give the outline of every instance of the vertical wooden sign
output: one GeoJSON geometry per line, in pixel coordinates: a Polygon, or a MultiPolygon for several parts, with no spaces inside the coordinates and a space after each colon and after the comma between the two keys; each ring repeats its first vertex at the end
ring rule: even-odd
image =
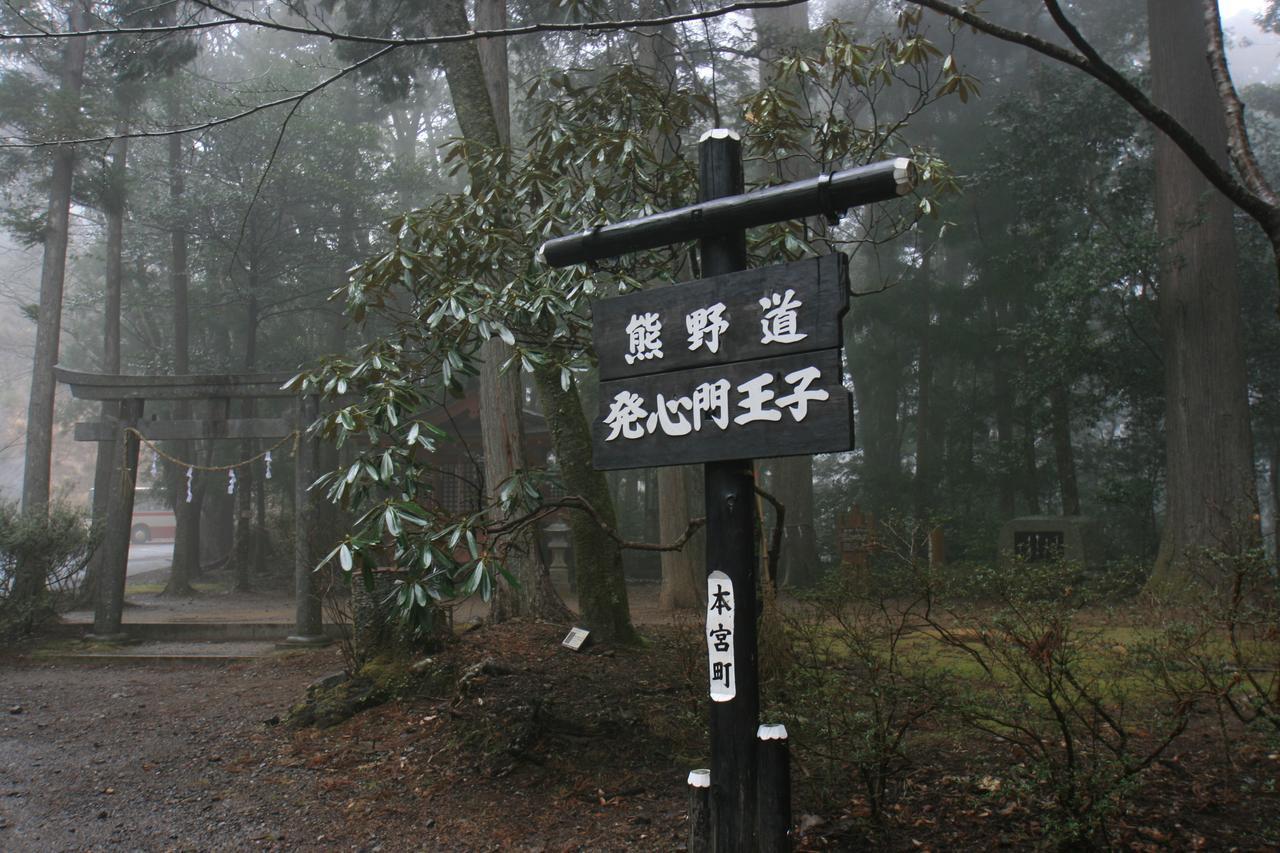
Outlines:
{"type": "Polygon", "coordinates": [[[713,571],[707,576],[708,586],[706,623],[709,661],[710,693],[711,699],[716,702],[727,702],[736,696],[737,681],[735,676],[734,627],[736,605],[732,581],[724,571],[713,571]]]}

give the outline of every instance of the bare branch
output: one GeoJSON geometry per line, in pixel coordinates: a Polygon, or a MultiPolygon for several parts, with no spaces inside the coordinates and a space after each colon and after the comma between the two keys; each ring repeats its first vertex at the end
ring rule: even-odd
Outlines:
{"type": "MultiPolygon", "coordinates": [[[[529,526],[538,522],[562,508],[585,512],[605,534],[615,541],[620,549],[665,552],[682,550],[693,535],[706,524],[706,517],[698,517],[690,520],[685,531],[674,542],[666,544],[633,541],[624,539],[614,526],[610,525],[588,500],[578,495],[567,495],[559,499],[544,502],[522,515],[484,526],[484,532],[491,537],[510,536],[529,526]]],[[[476,513],[474,517],[482,517],[498,507],[499,503],[491,503],[488,507],[476,513]]]]}
{"type": "Polygon", "coordinates": [[[106,27],[58,32],[34,27],[32,33],[0,32],[0,41],[59,39],[90,36],[157,35],[189,32],[233,25],[251,26],[330,40],[377,45],[382,49],[349,65],[301,93],[256,105],[231,115],[190,126],[163,130],[147,130],[72,139],[42,140],[10,139],[0,143],[0,149],[33,149],[56,146],[105,143],[124,138],[157,138],[199,132],[223,125],[278,106],[297,103],[358,69],[379,59],[396,48],[462,42],[480,39],[559,32],[606,32],[654,27],[699,20],[704,21],[741,11],[792,6],[807,0],[742,0],[699,11],[656,17],[561,23],[537,23],[517,27],[402,38],[359,35],[311,26],[300,26],[240,14],[207,0],[194,0],[198,5],[221,15],[219,19],[158,26],[124,27],[106,27]]]}
{"type": "Polygon", "coordinates": [[[209,0],[194,0],[197,4],[223,15],[235,22],[304,35],[324,37],[331,40],[384,45],[417,46],[463,42],[473,40],[561,32],[606,32],[672,25],[692,21],[704,21],[741,11],[785,7],[800,4],[808,0],[742,0],[706,9],[655,17],[556,23],[536,23],[497,29],[474,29],[464,32],[399,38],[359,35],[312,27],[297,26],[259,18],[239,15],[209,0]]]}
{"type": "Polygon", "coordinates": [[[1210,67],[1226,116],[1229,152],[1233,163],[1250,190],[1274,207],[1280,207],[1280,199],[1267,181],[1253,151],[1248,135],[1244,113],[1244,106],[1239,96],[1227,66],[1220,12],[1217,0],[1203,0],[1205,26],[1208,38],[1208,58],[1210,67]]]}
{"type": "Polygon", "coordinates": [[[195,0],[197,5],[224,16],[217,19],[159,26],[105,27],[59,32],[33,27],[33,32],[0,32],[0,41],[44,40],[84,36],[157,35],[189,32],[233,25],[247,25],[331,40],[399,47],[463,42],[472,40],[560,32],[605,32],[654,27],[716,18],[737,12],[758,9],[780,8],[800,4],[808,0],[744,0],[702,10],[656,17],[557,23],[537,23],[498,29],[474,30],[458,33],[398,38],[355,34],[311,26],[302,26],[240,14],[207,0],[195,0]]]}
{"type": "Polygon", "coordinates": [[[305,90],[299,93],[253,106],[232,115],[185,127],[166,130],[148,130],[73,139],[12,142],[0,142],[0,149],[11,149],[18,148],[29,149],[73,145],[104,143],[119,139],[146,138],[157,138],[203,131],[227,124],[275,107],[291,104],[297,104],[364,66],[370,64],[397,49],[398,45],[388,45],[364,58],[350,64],[305,90]]]}
{"type": "MultiPolygon", "coordinates": [[[[1140,89],[1102,59],[1089,47],[1089,54],[1078,53],[1028,33],[1000,26],[979,15],[969,7],[961,7],[942,0],[908,0],[913,3],[965,24],[977,31],[1010,43],[1019,45],[1082,71],[1105,85],[1172,140],[1210,182],[1231,201],[1260,224],[1270,237],[1280,231],[1280,209],[1254,193],[1217,160],[1190,132],[1169,113],[1157,105],[1140,89]]],[[[1074,26],[1068,21],[1055,0],[1043,0],[1058,26],[1078,48],[1077,39],[1087,45],[1074,26]]]]}
{"type": "Polygon", "coordinates": [[[269,156],[242,217],[239,233],[231,255],[230,264],[234,263],[239,256],[248,230],[251,213],[261,195],[262,190],[275,163],[286,134],[288,125],[303,102],[300,97],[292,105],[281,124],[269,156]]]}
{"type": "Polygon", "coordinates": [[[770,503],[775,512],[775,522],[766,553],[766,564],[769,582],[776,592],[778,582],[778,568],[785,526],[786,508],[774,495],[757,486],[753,489],[757,495],[770,503]]]}
{"type": "Polygon", "coordinates": [[[0,42],[9,41],[30,41],[53,40],[77,37],[104,37],[126,35],[159,35],[184,33],[221,27],[240,23],[234,19],[226,18],[215,20],[199,21],[190,19],[182,23],[152,26],[122,26],[116,25],[77,29],[69,31],[50,30],[40,26],[24,16],[10,3],[6,2],[6,6],[33,29],[29,32],[0,32],[0,42]]]}
{"type": "Polygon", "coordinates": [[[699,517],[690,520],[686,529],[673,543],[668,544],[637,542],[626,540],[619,534],[615,528],[607,523],[591,503],[581,496],[571,495],[556,501],[548,502],[545,507],[563,507],[583,511],[590,515],[599,527],[617,543],[621,549],[666,552],[682,550],[688,541],[706,522],[706,517],[699,517]]]}

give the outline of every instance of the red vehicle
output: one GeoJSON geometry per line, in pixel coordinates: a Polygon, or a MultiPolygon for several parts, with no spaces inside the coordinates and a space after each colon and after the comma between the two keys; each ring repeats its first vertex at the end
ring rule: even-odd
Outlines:
{"type": "Polygon", "coordinates": [[[138,489],[135,493],[135,500],[130,532],[131,541],[135,543],[160,542],[173,542],[176,530],[176,519],[172,510],[167,504],[163,496],[149,489],[138,489]]]}

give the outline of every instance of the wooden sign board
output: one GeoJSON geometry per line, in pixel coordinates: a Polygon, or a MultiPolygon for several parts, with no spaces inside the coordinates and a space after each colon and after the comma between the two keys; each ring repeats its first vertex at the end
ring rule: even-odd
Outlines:
{"type": "Polygon", "coordinates": [[[848,308],[847,258],[838,253],[812,259],[743,271],[593,302],[593,339],[602,381],[841,347],[841,318],[848,308]]]}
{"type": "Polygon", "coordinates": [[[853,447],[853,420],[850,394],[845,390],[839,349],[827,350],[608,381],[601,384],[601,411],[593,426],[593,464],[599,470],[664,466],[742,458],[771,457],[841,451],[853,447]]]}

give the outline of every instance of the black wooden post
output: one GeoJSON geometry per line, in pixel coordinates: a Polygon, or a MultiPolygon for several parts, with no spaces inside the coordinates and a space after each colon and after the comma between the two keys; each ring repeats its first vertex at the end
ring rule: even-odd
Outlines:
{"type": "Polygon", "coordinates": [[[315,479],[318,462],[318,439],[306,436],[307,427],[318,418],[319,397],[313,396],[301,396],[297,403],[296,429],[300,432],[295,463],[295,546],[294,550],[295,596],[295,632],[284,641],[285,645],[322,646],[329,642],[324,633],[321,594],[314,569],[315,563],[312,543],[317,533],[314,520],[315,509],[309,488],[315,479]]]}
{"type": "Polygon", "coordinates": [[[791,849],[790,831],[792,822],[789,745],[786,729],[782,724],[760,725],[758,732],[759,769],[757,814],[760,853],[788,853],[791,849]]]}
{"type": "Polygon", "coordinates": [[[709,769],[695,769],[688,774],[689,796],[689,810],[688,814],[689,824],[688,853],[712,853],[712,843],[710,797],[711,773],[709,769]]]}
{"type": "MultiPolygon", "coordinates": [[[[91,638],[102,641],[120,641],[126,636],[122,628],[122,615],[137,473],[139,438],[134,432],[127,432],[115,446],[120,454],[112,463],[106,525],[100,548],[102,555],[95,605],[94,623],[91,638]]],[[[144,399],[128,398],[119,402],[119,429],[139,427],[144,407],[144,399]]]]}
{"type": "MultiPolygon", "coordinates": [[[[715,848],[719,853],[738,853],[755,849],[755,821],[752,816],[756,803],[756,730],[759,706],[758,685],[754,481],[752,459],[706,463],[705,476],[707,574],[723,571],[732,581],[735,635],[732,639],[736,688],[733,699],[711,702],[710,719],[713,835],[715,848]]],[[[744,186],[740,139],[730,131],[718,128],[705,134],[699,144],[699,191],[700,201],[742,193],[744,186]]],[[[746,241],[743,229],[700,240],[701,271],[703,278],[746,269],[746,241]]]]}

